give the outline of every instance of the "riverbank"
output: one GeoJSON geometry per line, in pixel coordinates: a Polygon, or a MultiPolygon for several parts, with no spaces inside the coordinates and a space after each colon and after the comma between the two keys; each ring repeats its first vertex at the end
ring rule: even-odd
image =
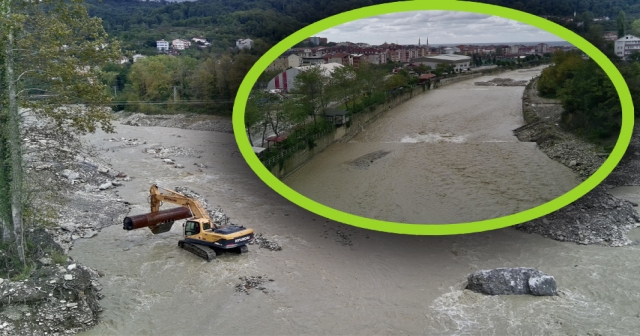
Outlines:
{"type": "MultiPolygon", "coordinates": [[[[45,171],[57,181],[48,181],[65,185],[69,189],[61,195],[65,205],[58,218],[52,220],[54,224],[36,228],[26,227],[28,265],[32,266],[31,271],[24,280],[0,279],[0,335],[57,335],[77,333],[89,329],[98,323],[99,313],[102,309],[98,301],[103,297],[98,279],[103,274],[74,260],[67,255],[78,239],[88,239],[98,235],[102,228],[121,223],[128,210],[128,203],[119,198],[114,188],[129,180],[125,173],[111,169],[107,162],[101,162],[85,158],[79,158],[73,162],[66,162],[27,168],[45,171]]],[[[127,145],[123,140],[117,140],[120,144],[127,145]]]]}
{"type": "MultiPolygon", "coordinates": [[[[612,196],[607,190],[620,186],[640,184],[640,167],[638,163],[638,149],[639,129],[636,125],[632,142],[623,160],[603,183],[575,202],[547,216],[516,226],[516,229],[530,233],[534,233],[556,240],[573,242],[581,244],[602,244],[612,246],[623,246],[635,243],[627,236],[631,230],[640,226],[640,217],[635,209],[638,204],[612,196]]],[[[527,87],[523,96],[523,115],[527,124],[513,131],[520,141],[536,143],[538,148],[550,158],[573,170],[583,181],[598,169],[606,159],[607,154],[594,145],[564,130],[559,126],[562,109],[560,102],[556,100],[538,97],[535,79],[527,87]]]]}

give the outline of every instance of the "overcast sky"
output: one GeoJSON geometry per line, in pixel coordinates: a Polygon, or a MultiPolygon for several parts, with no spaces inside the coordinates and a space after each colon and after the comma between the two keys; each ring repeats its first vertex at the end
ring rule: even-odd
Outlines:
{"type": "Polygon", "coordinates": [[[361,42],[377,45],[385,43],[417,44],[420,37],[422,44],[426,44],[427,36],[430,44],[447,44],[454,43],[459,44],[488,43],[529,42],[539,42],[562,41],[559,37],[535,27],[504,18],[465,12],[447,11],[415,11],[411,12],[397,13],[357,20],[332,28],[316,35],[322,37],[327,37],[329,42],[342,42],[347,41],[356,43],[361,42]]]}

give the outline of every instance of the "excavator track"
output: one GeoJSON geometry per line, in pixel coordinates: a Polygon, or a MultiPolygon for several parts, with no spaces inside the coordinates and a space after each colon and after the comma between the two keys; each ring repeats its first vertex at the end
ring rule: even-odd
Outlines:
{"type": "Polygon", "coordinates": [[[196,244],[189,243],[183,240],[178,241],[178,246],[204,259],[208,261],[216,260],[216,253],[213,249],[203,246],[196,244]]]}

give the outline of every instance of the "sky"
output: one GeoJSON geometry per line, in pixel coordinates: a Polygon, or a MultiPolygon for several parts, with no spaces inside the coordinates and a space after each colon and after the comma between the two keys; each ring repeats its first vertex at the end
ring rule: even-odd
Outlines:
{"type": "Polygon", "coordinates": [[[426,44],[427,37],[430,45],[439,44],[507,43],[512,42],[541,42],[564,41],[558,37],[538,28],[516,21],[499,17],[466,12],[448,11],[415,11],[411,12],[396,13],[362,19],[343,24],[315,35],[322,37],[327,37],[329,42],[342,42],[347,41],[357,43],[362,42],[374,45],[379,45],[384,43],[417,44],[419,37],[422,44],[426,44]]]}

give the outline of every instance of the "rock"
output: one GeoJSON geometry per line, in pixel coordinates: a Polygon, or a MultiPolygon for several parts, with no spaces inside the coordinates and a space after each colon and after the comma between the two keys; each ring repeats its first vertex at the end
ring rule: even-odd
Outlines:
{"type": "Polygon", "coordinates": [[[99,173],[106,174],[109,172],[109,168],[103,167],[104,166],[99,166],[97,170],[99,173]]]}
{"type": "Polygon", "coordinates": [[[71,274],[65,274],[64,276],[64,280],[68,281],[73,280],[73,275],[71,274]]]}
{"type": "Polygon", "coordinates": [[[553,296],[557,295],[557,291],[556,284],[554,277],[546,275],[540,276],[533,276],[529,278],[528,282],[530,290],[532,295],[541,296],[553,296]]]}
{"type": "Polygon", "coordinates": [[[4,282],[4,279],[2,278],[0,278],[0,284],[1,286],[4,282]]]}
{"type": "Polygon", "coordinates": [[[82,237],[79,236],[79,235],[73,234],[71,237],[72,240],[76,240],[82,237]]]}
{"type": "Polygon", "coordinates": [[[62,175],[68,179],[69,180],[76,180],[80,178],[80,174],[71,170],[67,169],[65,169],[64,171],[63,169],[62,175]]]}
{"type": "Polygon", "coordinates": [[[119,172],[116,176],[116,177],[121,178],[126,178],[127,176],[128,175],[122,172],[119,172]]]}
{"type": "Polygon", "coordinates": [[[84,238],[91,238],[97,235],[99,233],[93,230],[90,230],[86,232],[81,236],[84,238]]]}
{"type": "Polygon", "coordinates": [[[96,186],[90,185],[85,185],[84,187],[84,191],[87,192],[91,192],[96,190],[97,188],[96,186]]]}
{"type": "Polygon", "coordinates": [[[482,270],[474,272],[468,276],[468,280],[467,289],[484,294],[493,295],[521,295],[525,294],[540,295],[548,295],[556,292],[555,285],[555,281],[552,277],[545,274],[536,269],[520,267],[521,268],[500,268],[489,270],[482,270]],[[532,277],[535,290],[530,289],[530,281],[532,277]]]}
{"type": "Polygon", "coordinates": [[[44,258],[40,258],[38,261],[44,265],[51,265],[53,263],[52,259],[47,257],[42,257],[44,258]]]}
{"type": "Polygon", "coordinates": [[[61,224],[60,227],[64,230],[70,232],[75,232],[76,228],[77,227],[73,224],[72,224],[66,223],[68,224],[61,224]]]}
{"type": "Polygon", "coordinates": [[[120,172],[115,170],[109,170],[107,174],[112,177],[115,178],[120,174],[120,172]]]}
{"type": "Polygon", "coordinates": [[[53,164],[45,164],[43,165],[37,166],[36,165],[35,170],[44,170],[49,169],[53,167],[53,164]]]}
{"type": "Polygon", "coordinates": [[[113,187],[113,185],[110,181],[108,182],[107,182],[103,184],[98,187],[100,191],[101,190],[105,190],[113,187]]]}
{"type": "Polygon", "coordinates": [[[75,264],[69,264],[71,265],[67,266],[67,270],[71,271],[72,270],[76,268],[77,266],[77,264],[73,263],[75,264]]]}
{"type": "Polygon", "coordinates": [[[569,166],[572,167],[576,166],[577,165],[577,161],[576,160],[572,160],[569,162],[569,166]]]}
{"type": "Polygon", "coordinates": [[[122,183],[117,181],[111,181],[111,184],[114,186],[122,186],[122,183]]]}
{"type": "Polygon", "coordinates": [[[178,168],[183,168],[185,167],[181,164],[176,164],[175,167],[178,168]]]}
{"type": "Polygon", "coordinates": [[[164,162],[168,164],[172,164],[174,163],[173,160],[169,159],[163,159],[164,162]]]}

